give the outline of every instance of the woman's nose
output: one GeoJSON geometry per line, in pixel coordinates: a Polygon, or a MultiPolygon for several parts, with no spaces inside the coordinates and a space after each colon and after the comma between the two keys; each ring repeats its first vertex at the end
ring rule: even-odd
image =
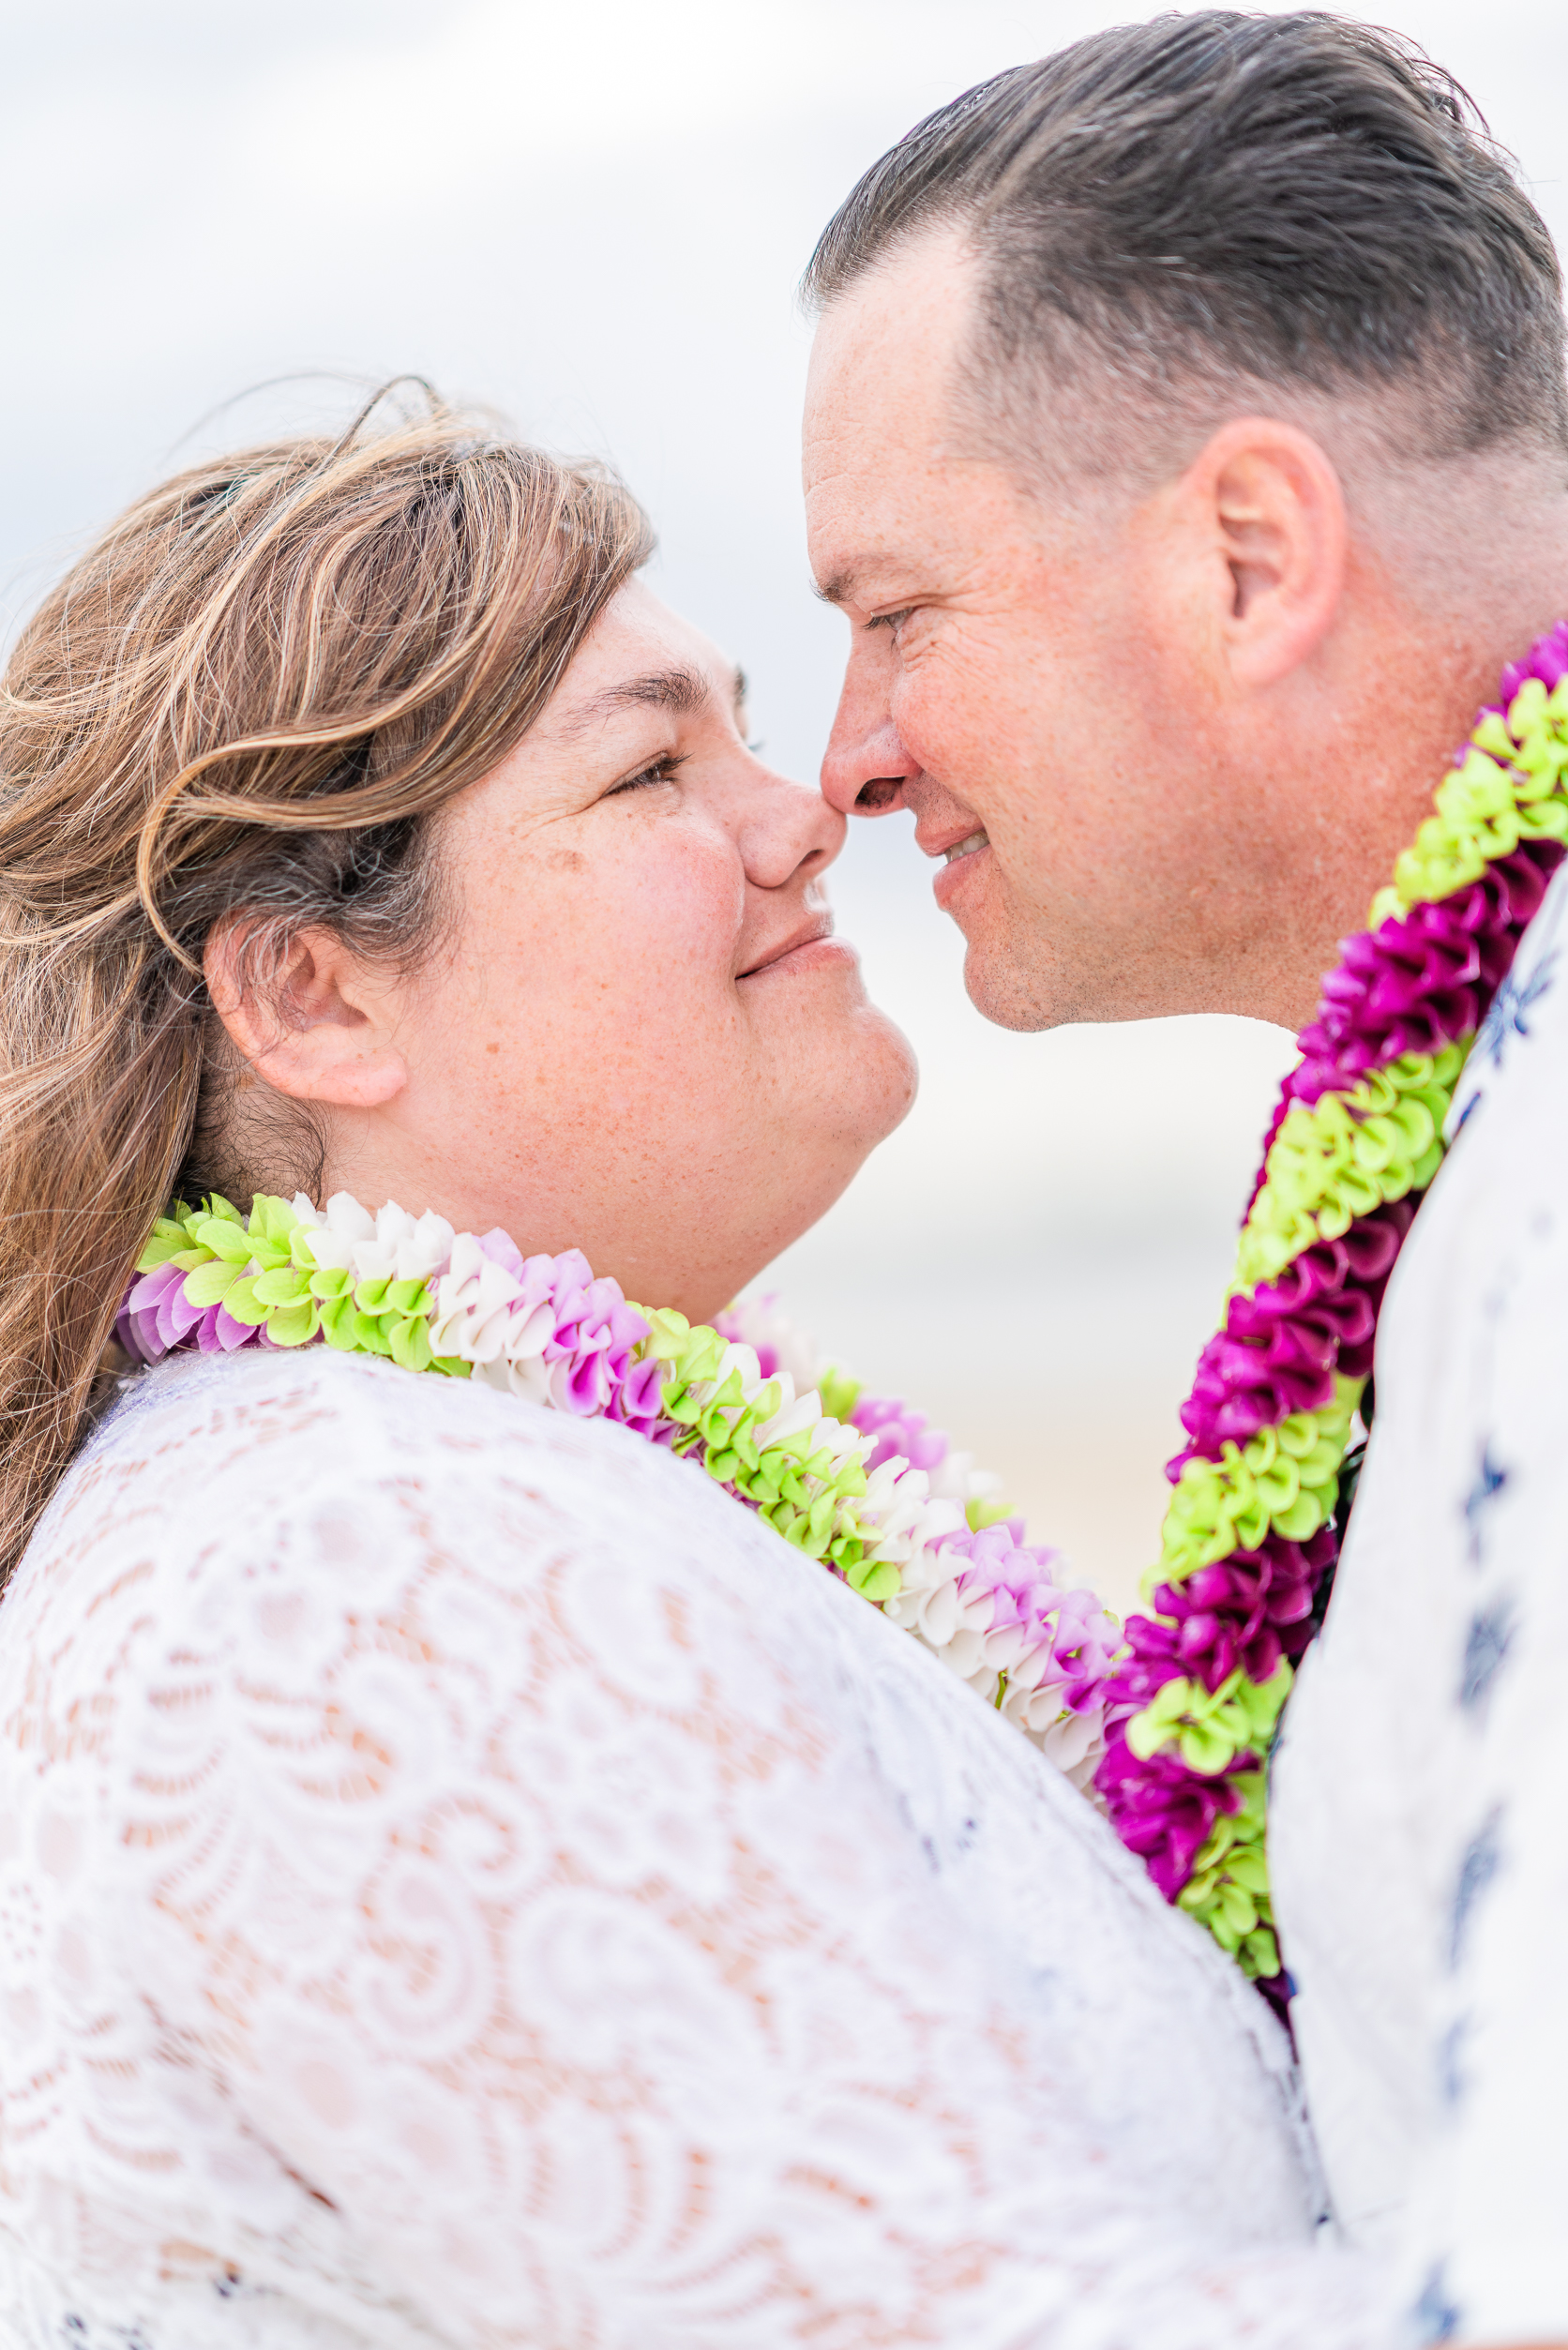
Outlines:
{"type": "Polygon", "coordinates": [[[844,817],[817,789],[758,766],[754,791],[747,795],[746,817],[740,837],[742,858],[748,880],[760,887],[779,888],[802,869],[822,870],[837,859],[848,832],[844,817]]]}

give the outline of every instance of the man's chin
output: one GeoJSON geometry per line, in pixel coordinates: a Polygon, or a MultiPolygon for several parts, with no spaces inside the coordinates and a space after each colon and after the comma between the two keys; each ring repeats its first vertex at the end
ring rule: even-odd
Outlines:
{"type": "Polygon", "coordinates": [[[1059,990],[1003,946],[992,941],[971,940],[967,949],[964,971],[966,991],[977,1010],[991,1023],[1014,1031],[1033,1032],[1069,1021],[1075,1015],[1061,1002],[1059,990]]]}

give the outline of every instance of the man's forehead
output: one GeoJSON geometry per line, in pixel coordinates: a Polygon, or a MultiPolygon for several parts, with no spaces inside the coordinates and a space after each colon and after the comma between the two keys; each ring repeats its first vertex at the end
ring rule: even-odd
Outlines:
{"type": "Polygon", "coordinates": [[[952,369],[946,351],[937,352],[928,338],[908,342],[883,331],[857,334],[852,320],[837,321],[831,315],[820,325],[807,393],[804,429],[804,457],[808,486],[842,468],[859,469],[863,452],[870,444],[917,456],[928,450],[940,436],[948,413],[952,369]]]}
{"type": "Polygon", "coordinates": [[[808,459],[805,480],[807,547],[818,595],[839,606],[864,603],[867,590],[877,594],[883,580],[911,567],[928,534],[928,492],[923,497],[919,486],[928,472],[908,446],[889,437],[867,436],[854,444],[839,444],[832,462],[813,470],[808,459]]]}
{"type": "Polygon", "coordinates": [[[889,270],[848,290],[821,321],[807,390],[803,449],[803,475],[812,566],[822,594],[838,605],[897,594],[897,580],[929,563],[932,521],[954,495],[954,463],[963,464],[955,442],[952,388],[959,320],[944,311],[938,293],[927,286],[928,319],[900,305],[900,279],[889,270]]]}
{"type": "Polygon", "coordinates": [[[994,472],[934,436],[917,443],[867,434],[855,447],[840,446],[833,464],[806,474],[807,545],[818,595],[835,606],[863,607],[888,601],[967,558],[979,512],[993,503],[983,476],[994,472]]]}
{"type": "Polygon", "coordinates": [[[906,237],[859,273],[822,310],[818,321],[831,346],[842,340],[904,337],[912,332],[944,339],[965,330],[973,319],[983,280],[982,264],[962,230],[945,222],[906,237]]]}
{"type": "Polygon", "coordinates": [[[865,272],[826,307],[818,322],[808,371],[807,406],[831,411],[846,397],[882,407],[942,400],[950,381],[953,359],[972,324],[977,285],[975,263],[951,229],[916,237],[865,272]]]}

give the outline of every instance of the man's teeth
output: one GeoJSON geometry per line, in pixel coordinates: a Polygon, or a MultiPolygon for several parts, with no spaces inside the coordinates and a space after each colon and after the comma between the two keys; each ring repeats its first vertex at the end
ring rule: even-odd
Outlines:
{"type": "Polygon", "coordinates": [[[944,851],[944,860],[948,865],[988,845],[988,834],[983,830],[978,830],[966,838],[944,851]]]}

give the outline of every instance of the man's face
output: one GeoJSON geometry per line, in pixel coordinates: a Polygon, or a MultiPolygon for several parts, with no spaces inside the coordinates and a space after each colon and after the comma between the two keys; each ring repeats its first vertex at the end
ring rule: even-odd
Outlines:
{"type": "Polygon", "coordinates": [[[1113,483],[1059,502],[1025,493],[997,463],[968,449],[952,393],[974,309],[976,272],[953,235],[942,232],[854,285],[822,318],[814,350],[806,416],[805,475],[811,563],[821,590],[844,609],[852,631],[848,673],[823,771],[824,789],[838,806],[910,806],[921,847],[942,863],[934,894],[966,933],[968,992],[988,1018],[1018,1029],[1215,1007],[1218,974],[1245,954],[1247,855],[1218,790],[1208,723],[1187,663],[1171,657],[1171,580],[1150,600],[1158,557],[1158,516],[1113,483]]]}

